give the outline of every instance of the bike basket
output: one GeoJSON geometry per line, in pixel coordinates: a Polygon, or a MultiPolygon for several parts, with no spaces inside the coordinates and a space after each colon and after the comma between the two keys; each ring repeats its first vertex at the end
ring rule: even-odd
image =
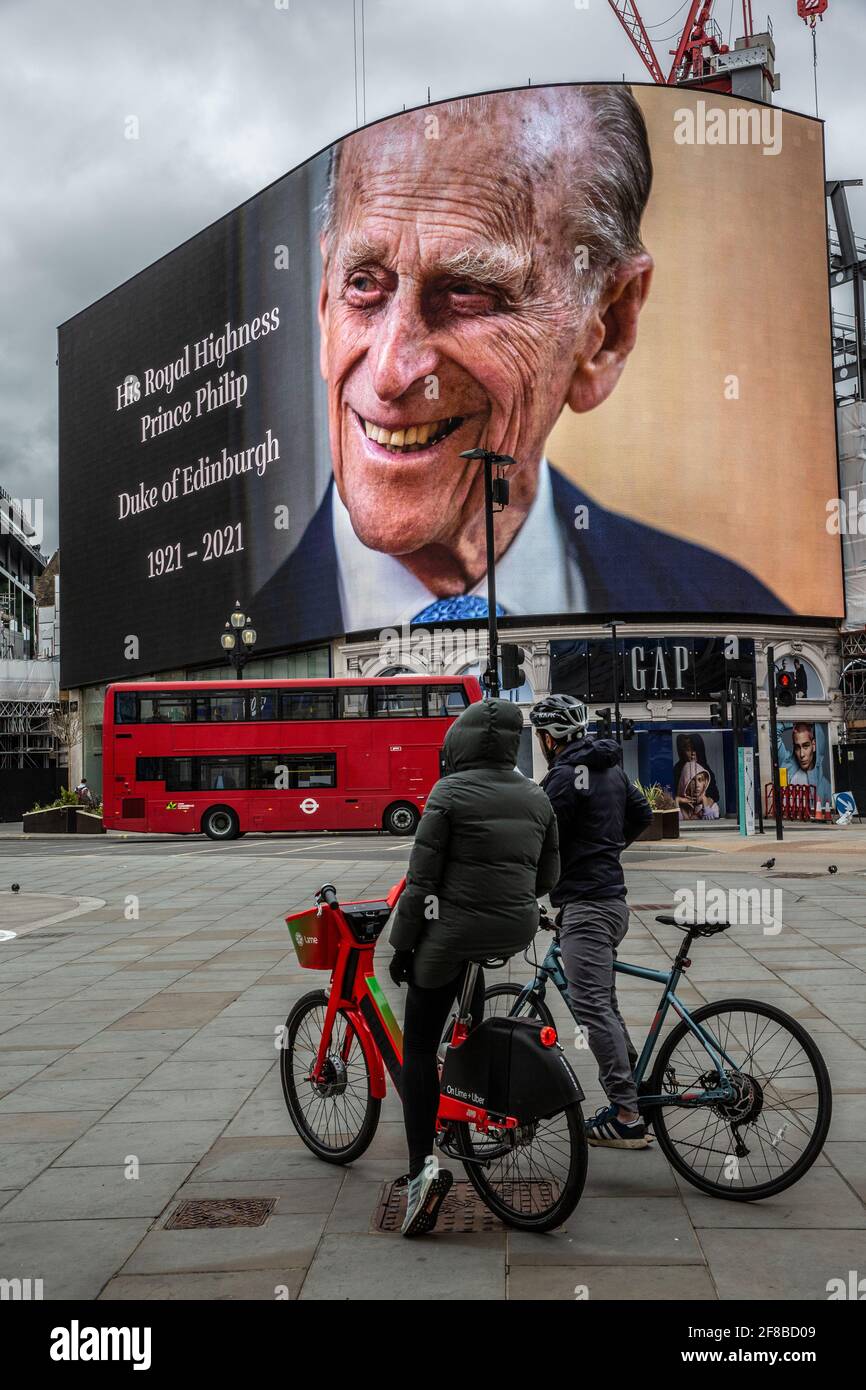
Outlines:
{"type": "Polygon", "coordinates": [[[285,919],[290,932],[299,963],[304,968],[322,970],[332,970],[336,963],[339,944],[339,932],[333,911],[324,905],[320,912],[313,908],[298,914],[290,915],[285,919]]]}

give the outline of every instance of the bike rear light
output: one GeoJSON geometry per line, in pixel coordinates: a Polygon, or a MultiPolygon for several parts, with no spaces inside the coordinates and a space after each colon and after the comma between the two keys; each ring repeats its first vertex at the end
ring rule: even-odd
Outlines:
{"type": "Polygon", "coordinates": [[[540,1030],[539,1039],[543,1046],[550,1048],[557,1044],[557,1032],[554,1026],[546,1025],[540,1030]]]}

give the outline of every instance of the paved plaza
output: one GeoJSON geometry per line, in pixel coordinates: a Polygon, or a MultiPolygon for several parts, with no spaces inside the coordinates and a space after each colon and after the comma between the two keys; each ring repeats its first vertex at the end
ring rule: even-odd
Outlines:
{"type": "MultiPolygon", "coordinates": [[[[705,1197],[675,1177],[657,1148],[637,1153],[591,1150],[585,1195],[565,1227],[544,1237],[495,1229],[463,1235],[444,1232],[412,1243],[371,1228],[383,1185],[406,1169],[399,1102],[390,1091],[372,1149],[346,1170],[318,1162],[294,1134],[284,1105],[276,1062],[279,1030],[294,1000],[326,979],[298,967],[283,918],[308,905],[321,882],[335,881],[342,898],[379,896],[403,873],[409,846],[379,835],[309,839],[248,837],[228,847],[184,840],[30,840],[6,826],[0,840],[0,929],[17,934],[0,942],[0,1279],[42,1279],[45,1299],[574,1299],[582,1289],[592,1299],[827,1299],[827,1280],[866,1270],[866,831],[802,830],[777,847],[771,835],[749,843],[725,831],[630,851],[624,858],[633,917],[623,957],[645,965],[669,961],[680,935],[653,920],[682,887],[763,887],[783,892],[783,927],[775,936],[749,926],[696,944],[682,996],[689,1005],[740,995],[776,1003],[803,1022],[824,1052],[834,1088],[834,1116],[825,1152],[799,1185],[763,1203],[742,1204],[705,1197]],[[166,1229],[181,1200],[254,1196],[274,1201],[265,1223],[254,1228],[166,1229]],[[772,872],[757,867],[775,854],[772,872]]],[[[619,989],[625,1017],[635,1035],[646,1029],[656,1008],[658,988],[632,979],[619,989]]],[[[585,1088],[587,1114],[602,1102],[591,1056],[572,1047],[573,1026],[556,999],[562,1039],[585,1088]]],[[[400,992],[390,983],[384,942],[378,975],[401,1018],[400,992]]],[[[507,973],[522,981],[529,968],[519,956],[507,973]]]]}

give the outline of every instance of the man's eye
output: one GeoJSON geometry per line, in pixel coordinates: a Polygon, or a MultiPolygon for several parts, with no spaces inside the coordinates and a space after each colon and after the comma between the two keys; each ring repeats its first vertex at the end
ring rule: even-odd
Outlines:
{"type": "Polygon", "coordinates": [[[489,288],[469,282],[459,282],[448,286],[448,293],[452,300],[468,309],[475,311],[482,311],[491,312],[498,307],[497,295],[489,288]]]}
{"type": "Polygon", "coordinates": [[[362,293],[374,291],[376,287],[375,283],[371,277],[367,275],[358,273],[352,276],[349,282],[350,287],[362,293]]]}

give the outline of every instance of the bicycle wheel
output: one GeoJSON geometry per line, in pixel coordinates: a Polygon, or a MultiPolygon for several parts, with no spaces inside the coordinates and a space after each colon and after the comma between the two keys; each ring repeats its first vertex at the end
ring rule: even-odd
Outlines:
{"type": "Polygon", "coordinates": [[[325,1162],[347,1164],[365,1152],[373,1138],[379,1121],[381,1102],[372,1095],[367,1060],[348,1014],[341,1010],[335,1016],[327,1062],[321,1080],[315,1083],[310,1080],[322,1035],[328,1001],[324,991],[316,991],[302,997],[288,1015],[284,1044],[280,1056],[280,1074],[285,1101],[295,1129],[308,1148],[325,1162]]]}
{"type": "MultiPolygon", "coordinates": [[[[692,1014],[735,1064],[734,1082],[737,1093],[733,1101],[690,1108],[660,1105],[647,1114],[663,1152],[677,1172],[702,1192],[732,1200],[749,1201],[775,1195],[799,1180],[814,1162],[823,1145],[830,1122],[832,1098],[827,1068],[815,1042],[799,1023],[775,1007],[752,1000],[732,999],[703,1006],[692,1014]]],[[[665,1038],[652,1074],[651,1091],[656,1094],[708,1089],[718,1083],[718,1073],[709,1054],[683,1021],[665,1038]]]]}
{"type": "MultiPolygon", "coordinates": [[[[524,987],[516,983],[500,983],[487,988],[484,995],[485,1005],[485,1017],[511,1015],[515,1010],[515,1004],[524,987]]],[[[529,995],[514,1016],[529,1018],[554,1026],[553,1015],[544,1001],[536,992],[529,995]]]]}
{"type": "Polygon", "coordinates": [[[530,1122],[498,1139],[482,1134],[463,1121],[454,1125],[456,1149],[463,1159],[468,1178],[489,1209],[507,1225],[517,1229],[541,1233],[561,1225],[576,1207],[585,1183],[587,1164],[587,1144],[581,1107],[575,1103],[551,1117],[530,1122]],[[485,1167],[471,1160],[486,1160],[485,1167]]]}

